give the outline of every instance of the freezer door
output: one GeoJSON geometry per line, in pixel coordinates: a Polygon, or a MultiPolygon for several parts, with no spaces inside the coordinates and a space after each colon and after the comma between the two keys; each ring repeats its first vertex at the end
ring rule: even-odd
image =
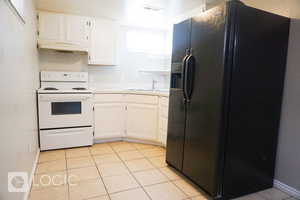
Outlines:
{"type": "Polygon", "coordinates": [[[169,114],[168,125],[167,148],[166,159],[169,164],[179,170],[183,169],[182,168],[183,155],[183,151],[185,128],[185,117],[186,113],[185,108],[185,104],[183,92],[183,61],[185,60],[187,51],[190,47],[190,30],[191,20],[188,20],[174,26],[173,43],[172,63],[171,74],[171,84],[169,102],[169,114]]]}
{"type": "Polygon", "coordinates": [[[224,73],[223,56],[225,36],[226,12],[225,3],[220,6],[212,9],[192,19],[191,45],[192,55],[188,61],[190,64],[187,69],[187,91],[189,95],[187,103],[187,110],[183,168],[183,173],[196,183],[212,196],[216,196],[218,191],[216,180],[217,176],[217,169],[221,160],[219,159],[220,127],[222,117],[223,79],[224,73]]]}

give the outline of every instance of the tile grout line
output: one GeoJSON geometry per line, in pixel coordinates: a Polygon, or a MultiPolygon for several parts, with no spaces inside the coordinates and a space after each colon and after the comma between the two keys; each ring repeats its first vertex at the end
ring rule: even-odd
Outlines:
{"type": "MultiPolygon", "coordinates": [[[[62,161],[64,160],[65,162],[65,166],[67,167],[63,170],[54,171],[39,173],[35,173],[34,175],[34,179],[36,176],[54,173],[59,172],[65,172],[67,177],[68,177],[67,165],[66,156],[66,151],[64,150],[63,149],[64,153],[64,159],[59,159],[52,160],[50,161],[38,162],[37,165],[51,162],[62,161]]],[[[39,191],[46,190],[53,187],[67,187],[67,199],[69,200],[69,191],[68,182],[66,182],[66,183],[62,185],[54,186],[54,185],[43,188],[33,190],[33,184],[32,187],[31,186],[30,190],[29,197],[31,193],[33,191],[39,191]]]]}
{"type": "MultiPolygon", "coordinates": [[[[146,161],[146,157],[124,161],[124,163],[123,163],[121,158],[118,155],[118,153],[121,153],[126,151],[117,152],[113,151],[115,152],[110,154],[104,154],[107,155],[116,155],[119,159],[120,161],[105,163],[104,164],[121,163],[125,165],[125,167],[126,165],[127,167],[126,162],[130,161],[139,160],[145,159],[146,161]]],[[[152,170],[157,169],[159,170],[160,169],[155,166],[149,161],[151,165],[154,168],[148,169],[146,169],[137,171],[135,172],[140,172],[152,170]]],[[[132,189],[128,189],[116,192],[112,192],[111,194],[114,194],[126,191],[129,191],[136,188],[130,188],[132,189]]],[[[151,185],[161,184],[159,183],[155,183],[157,184],[152,184],[146,186],[153,186],[151,185]]],[[[164,183],[169,182],[169,179],[167,178],[168,181],[162,182],[160,183],[164,183]]],[[[110,175],[112,176],[108,176],[108,177],[119,176],[117,175],[110,175]]],[[[127,168],[129,171],[130,173],[130,170],[131,169],[127,168]]],[[[138,149],[135,151],[139,151],[138,149]]],[[[136,150],[132,150],[130,151],[134,151],[136,150]]],[[[100,162],[99,165],[101,165],[100,162]]],[[[140,182],[138,181],[137,181],[138,183],[140,182]]],[[[165,176],[164,173],[163,175],[165,176]]],[[[126,152],[128,152],[127,150],[126,152]]]]}
{"type": "Polygon", "coordinates": [[[174,186],[175,184],[175,188],[176,187],[188,197],[183,200],[186,200],[191,199],[195,197],[202,196],[200,195],[190,196],[185,192],[178,186],[174,183],[173,182],[178,180],[171,181],[171,182],[174,186]]]}
{"type": "Polygon", "coordinates": [[[70,195],[69,180],[69,175],[68,168],[67,159],[66,150],[64,150],[65,156],[66,169],[67,183],[66,183],[68,194],[68,200],[70,200],[70,195]]]}
{"type": "MultiPolygon", "coordinates": [[[[152,200],[151,196],[147,193],[145,189],[140,183],[134,175],[130,170],[126,164],[121,158],[117,152],[112,148],[113,150],[119,158],[121,161],[125,166],[131,175],[142,189],[148,197],[150,200],[152,200]]],[[[134,148],[140,153],[141,153],[135,146],[134,148]]],[[[144,156],[143,153],[142,155],[144,156]]]]}
{"type": "MultiPolygon", "coordinates": [[[[185,192],[178,186],[173,182],[180,180],[180,179],[173,180],[163,173],[162,173],[160,169],[167,167],[168,167],[168,163],[166,166],[160,167],[155,166],[169,181],[169,182],[177,188],[187,196],[188,197],[183,199],[186,200],[199,196],[200,195],[190,196],[185,192]]],[[[150,160],[148,161],[152,163],[150,159],[148,157],[145,159],[150,160]]],[[[154,156],[156,157],[152,157],[152,158],[161,157],[159,156],[154,156]]],[[[183,178],[182,180],[184,180],[183,178]]]]}
{"type": "Polygon", "coordinates": [[[102,176],[101,175],[100,171],[96,162],[92,154],[90,149],[87,150],[89,150],[89,154],[90,153],[96,168],[99,176],[102,182],[106,192],[109,199],[110,200],[111,200],[110,196],[108,192],[108,190],[106,186],[102,176]]]}
{"type": "MultiPolygon", "coordinates": [[[[149,161],[155,168],[156,169],[165,177],[168,181],[163,182],[149,185],[145,186],[141,186],[144,188],[144,187],[156,185],[164,183],[170,183],[180,190],[184,194],[188,197],[183,199],[184,200],[189,200],[191,197],[188,196],[184,191],[179,188],[178,187],[177,185],[172,182],[175,180],[171,180],[168,176],[163,173],[162,173],[160,169],[161,169],[168,166],[167,164],[167,166],[159,167],[155,165],[151,162],[150,158],[154,158],[164,156],[162,155],[158,156],[148,157],[145,156],[145,159],[149,161]]],[[[194,195],[193,197],[195,197],[194,195]]]]}
{"type": "MultiPolygon", "coordinates": [[[[133,151],[137,151],[141,153],[141,152],[139,151],[143,149],[139,149],[126,151],[117,152],[111,147],[114,153],[101,154],[104,155],[116,155],[129,171],[130,174],[134,177],[137,182],[145,192],[148,196],[148,194],[144,189],[145,186],[141,185],[140,183],[135,177],[132,171],[132,174],[130,170],[127,166],[125,160],[121,159],[121,156],[120,158],[119,153],[133,151]]],[[[150,186],[164,183],[171,182],[185,194],[187,195],[187,199],[186,197],[185,200],[193,198],[198,196],[200,195],[190,196],[189,196],[175,184],[173,183],[177,180],[172,180],[169,178],[163,173],[162,173],[168,180],[169,181],[158,183],[152,184],[146,186],[150,186]]],[[[143,171],[147,171],[156,169],[162,172],[159,170],[167,166],[162,167],[152,166],[154,167],[153,169],[149,169],[137,171],[139,172],[143,171]]],[[[153,165],[151,161],[148,159],[150,158],[143,155],[145,157],[141,158],[138,158],[130,160],[126,160],[129,161],[143,159],[147,160],[148,161],[153,165]]],[[[130,188],[132,189],[128,189],[116,192],[110,193],[113,194],[128,191],[135,189],[136,188],[130,188]]],[[[90,151],[91,156],[96,164],[97,170],[98,168],[97,164],[94,158],[94,156],[98,156],[97,155],[93,155],[90,151]]],[[[292,198],[294,197],[290,196],[288,197],[281,200],[287,200],[292,198]]],[[[269,200],[260,195],[258,195],[264,199],[269,200]]],[[[109,194],[107,191],[108,197],[109,198],[110,198],[109,194]]],[[[158,156],[153,156],[156,157],[160,157],[158,156]]],[[[100,173],[99,170],[98,173],[100,173]]],[[[101,197],[100,196],[96,196],[99,197],[101,197]]],[[[149,157],[152,158],[154,157],[149,157]]],[[[101,178],[101,173],[100,176],[101,178]]],[[[105,184],[104,185],[106,188],[105,184]]],[[[81,168],[83,168],[82,166],[81,168]]],[[[102,196],[104,195],[100,195],[102,196]]],[[[94,198],[93,196],[92,198],[94,198]]]]}
{"type": "MultiPolygon", "coordinates": [[[[60,170],[56,171],[46,172],[44,173],[66,172],[67,177],[69,177],[69,170],[86,168],[89,167],[96,167],[99,177],[100,178],[91,178],[101,180],[105,189],[108,199],[112,200],[111,199],[110,195],[140,188],[144,191],[149,198],[152,199],[145,189],[145,188],[150,186],[157,185],[169,182],[177,188],[187,196],[183,199],[185,200],[191,199],[196,197],[201,196],[201,188],[200,191],[200,195],[190,196],[177,185],[174,182],[181,179],[174,179],[170,178],[160,170],[168,167],[168,165],[164,166],[157,166],[152,163],[151,158],[163,157],[163,155],[150,156],[145,156],[142,152],[142,150],[151,149],[152,147],[140,149],[134,145],[140,143],[126,142],[125,143],[132,145],[134,149],[123,151],[118,152],[114,149],[112,145],[108,143],[108,147],[112,149],[112,153],[108,153],[102,154],[97,155],[97,154],[93,155],[91,151],[91,147],[87,147],[88,149],[88,155],[75,157],[67,158],[67,149],[64,149],[65,162],[66,168],[65,170],[60,170]],[[95,157],[104,155],[116,155],[119,159],[118,163],[122,163],[125,166],[129,173],[134,179],[137,183],[139,187],[122,190],[117,192],[109,193],[105,184],[102,176],[98,167],[95,157]],[[150,171],[151,170],[157,170],[168,180],[166,181],[143,186],[135,176],[134,173],[146,171],[150,171]],[[134,172],[130,170],[126,163],[131,161],[138,160],[142,159],[146,160],[155,168],[139,170],[134,172]],[[92,158],[94,166],[89,166],[72,168],[68,169],[68,159],[87,158],[87,157],[92,158]],[[127,152],[131,151],[137,151],[144,156],[140,158],[134,158],[129,160],[125,160],[121,158],[120,153],[127,152]]],[[[70,193],[69,181],[68,180],[65,185],[67,188],[67,199],[71,200],[70,193]]],[[[281,199],[282,200],[288,200],[296,197],[291,196],[280,189],[274,188],[288,195],[289,196],[281,199]]],[[[56,162],[64,159],[54,159],[56,160],[51,160],[38,163],[39,164],[45,164],[51,162],[56,162]]],[[[265,200],[269,200],[270,199],[258,193],[253,193],[265,200]]],[[[106,195],[100,195],[98,196],[86,198],[86,200],[97,197],[103,197],[106,195]]],[[[42,173],[38,173],[34,176],[44,174],[42,173]]]]}
{"type": "MultiPolygon", "coordinates": [[[[192,197],[190,197],[181,189],[174,183],[172,182],[175,180],[172,180],[168,177],[166,176],[168,175],[166,175],[160,171],[160,169],[165,167],[167,166],[162,167],[158,167],[153,164],[156,170],[157,169],[158,169],[160,173],[164,175],[167,179],[169,183],[170,183],[180,190],[184,194],[188,197],[183,199],[183,200],[187,200],[191,198],[192,197]]],[[[145,158],[152,164],[151,160],[147,157],[145,158]]],[[[157,157],[161,157],[159,156],[154,156],[157,157]]],[[[154,158],[153,156],[152,158],[154,158]]],[[[164,183],[166,183],[165,181],[164,183]]],[[[153,185],[155,185],[154,183],[153,185]]]]}
{"type": "MultiPolygon", "coordinates": [[[[144,149],[138,149],[136,148],[138,152],[139,152],[145,157],[140,159],[146,159],[154,168],[155,169],[149,169],[145,170],[137,171],[139,172],[148,171],[156,169],[157,170],[168,180],[158,183],[147,185],[143,186],[136,178],[133,173],[132,174],[130,170],[127,166],[124,160],[124,163],[122,159],[121,159],[125,166],[126,166],[130,173],[136,180],[145,192],[150,198],[151,200],[151,198],[147,192],[146,193],[145,187],[161,184],[165,183],[169,183],[168,182],[174,185],[178,188],[179,187],[175,184],[174,184],[172,180],[159,170],[162,168],[166,167],[167,166],[159,167],[154,165],[149,158],[154,158],[164,156],[162,155],[150,157],[145,156],[144,154],[139,151],[144,149]]],[[[192,198],[197,196],[192,196],[190,197],[183,191],[179,188],[187,197],[188,198],[183,198],[186,200],[192,197],[192,198]]],[[[118,152],[115,153],[118,155],[119,158],[118,152]]],[[[132,160],[136,160],[138,159],[134,159],[132,160]]],[[[149,149],[151,149],[150,147],[149,149]]]]}
{"type": "MultiPolygon", "coordinates": [[[[161,182],[164,183],[171,183],[173,185],[178,188],[176,185],[176,184],[173,183],[172,180],[159,170],[162,168],[165,168],[163,167],[158,167],[153,164],[153,165],[155,168],[156,169],[167,178],[168,181],[164,182],[161,182]]],[[[149,157],[145,157],[147,161],[148,160],[152,165],[151,159],[150,161],[149,157]]],[[[187,198],[183,199],[184,200],[188,200],[189,198],[187,194],[187,198]]],[[[150,186],[156,185],[158,184],[153,184],[151,185],[147,185],[150,186]]],[[[181,189],[179,190],[181,191],[186,195],[181,189]]],[[[157,157],[161,157],[159,156],[154,156],[157,157]]],[[[161,183],[157,183],[160,184],[161,184],[161,183]]],[[[154,158],[153,156],[152,158],[154,158]]]]}
{"type": "MultiPolygon", "coordinates": [[[[166,177],[167,181],[159,183],[152,184],[147,186],[157,185],[158,184],[170,182],[169,178],[158,169],[162,168],[164,167],[158,167],[153,164],[141,151],[141,150],[150,149],[153,147],[149,148],[138,149],[134,144],[138,144],[140,143],[135,143],[127,142],[127,144],[129,144],[133,145],[134,149],[132,150],[122,151],[118,152],[112,147],[113,146],[108,144],[108,145],[112,150],[114,152],[98,155],[93,155],[89,146],[88,148],[88,152],[89,154],[85,156],[82,156],[67,158],[67,149],[64,149],[64,152],[65,158],[64,158],[66,166],[66,173],[68,177],[69,175],[69,170],[85,168],[89,167],[93,167],[92,166],[78,167],[69,169],[67,160],[70,159],[82,158],[91,157],[97,169],[97,171],[100,176],[109,199],[111,199],[106,186],[100,172],[97,164],[95,160],[94,156],[109,155],[116,155],[119,159],[121,164],[122,163],[126,167],[129,172],[133,177],[136,181],[138,183],[139,187],[120,191],[111,193],[112,194],[118,193],[135,189],[141,187],[148,197],[151,199],[149,195],[145,190],[144,186],[138,181],[134,175],[130,170],[126,164],[126,161],[121,158],[119,154],[119,153],[132,151],[136,151],[143,155],[143,157],[135,159],[129,160],[128,161],[143,159],[147,160],[151,165],[151,166],[155,168],[149,169],[141,170],[138,172],[157,169],[164,177],[166,177]]],[[[68,195],[68,199],[70,199],[70,192],[69,183],[66,183],[68,195]]],[[[159,157],[163,155],[157,155],[159,156],[154,156],[150,158],[159,157]]],[[[54,160],[52,161],[62,160],[64,159],[56,159],[58,160],[54,160]]],[[[46,161],[43,163],[52,162],[50,161],[46,161]]],[[[50,173],[54,173],[58,171],[54,171],[50,173]]],[[[61,171],[65,171],[63,170],[59,170],[59,173],[61,171]]],[[[95,179],[99,179],[100,178],[95,178],[95,179]]],[[[105,195],[100,195],[103,196],[105,195]]],[[[101,196],[96,196],[99,197],[101,196]]],[[[95,197],[90,197],[93,198],[95,197]]]]}

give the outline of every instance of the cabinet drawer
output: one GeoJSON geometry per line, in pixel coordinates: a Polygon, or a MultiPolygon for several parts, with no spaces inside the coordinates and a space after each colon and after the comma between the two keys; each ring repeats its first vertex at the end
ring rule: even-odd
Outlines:
{"type": "Polygon", "coordinates": [[[152,104],[154,105],[158,104],[158,97],[156,96],[139,95],[126,95],[126,101],[127,103],[144,104],[152,104]]]}
{"type": "Polygon", "coordinates": [[[57,149],[74,147],[83,146],[88,146],[93,144],[93,130],[92,126],[87,128],[73,128],[65,129],[45,130],[41,130],[40,133],[40,144],[41,150],[46,150],[57,149]]]}
{"type": "Polygon", "coordinates": [[[94,102],[96,103],[100,102],[98,103],[110,103],[119,102],[123,102],[124,96],[123,94],[95,94],[94,97],[94,102]]]}

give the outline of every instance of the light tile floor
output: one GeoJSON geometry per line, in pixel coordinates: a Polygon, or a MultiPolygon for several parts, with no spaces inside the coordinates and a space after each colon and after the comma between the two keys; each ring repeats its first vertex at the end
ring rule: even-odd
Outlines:
{"type": "MultiPolygon", "coordinates": [[[[39,161],[30,195],[30,200],[206,200],[205,194],[197,187],[165,164],[165,149],[157,146],[124,142],[112,142],[114,143],[97,144],[90,147],[77,148],[44,152],[40,154],[39,161]],[[53,184],[47,184],[52,180],[53,184]]],[[[285,193],[273,188],[265,191],[239,198],[236,200],[296,200],[285,193]]]]}

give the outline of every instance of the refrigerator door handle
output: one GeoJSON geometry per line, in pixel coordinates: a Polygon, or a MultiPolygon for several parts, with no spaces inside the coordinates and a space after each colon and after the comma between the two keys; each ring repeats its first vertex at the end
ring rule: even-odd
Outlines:
{"type": "Polygon", "coordinates": [[[187,57],[185,71],[184,89],[186,96],[186,101],[188,104],[191,100],[191,98],[194,86],[194,82],[195,64],[195,57],[191,54],[187,57]]]}
{"type": "Polygon", "coordinates": [[[185,88],[186,81],[185,83],[186,75],[187,60],[189,56],[189,49],[186,49],[186,54],[182,61],[182,81],[183,97],[184,101],[186,100],[187,96],[187,94],[185,89],[186,87],[185,88]]]}

